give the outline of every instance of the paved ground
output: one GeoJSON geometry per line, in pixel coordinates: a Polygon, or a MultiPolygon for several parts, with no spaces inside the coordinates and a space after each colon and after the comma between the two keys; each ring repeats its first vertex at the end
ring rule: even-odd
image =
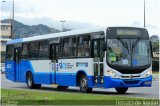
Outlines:
{"type": "MultiPolygon", "coordinates": [[[[159,79],[158,75],[154,75],[154,79],[153,82],[152,87],[148,87],[136,88],[129,88],[129,89],[125,95],[124,96],[136,97],[145,98],[159,98],[159,79]]],[[[1,86],[2,88],[15,89],[20,89],[31,90],[29,89],[28,89],[26,84],[24,83],[20,83],[12,82],[6,79],[3,73],[1,76],[1,86]]],[[[61,91],[57,90],[56,87],[57,86],[51,85],[42,85],[42,88],[40,89],[34,89],[34,91],[49,92],[61,92],[76,93],[80,93],[78,87],[69,87],[68,89],[61,91]]],[[[94,94],[107,95],[105,96],[109,95],[113,95],[117,96],[118,95],[114,89],[106,89],[94,88],[92,93],[94,94]]]]}

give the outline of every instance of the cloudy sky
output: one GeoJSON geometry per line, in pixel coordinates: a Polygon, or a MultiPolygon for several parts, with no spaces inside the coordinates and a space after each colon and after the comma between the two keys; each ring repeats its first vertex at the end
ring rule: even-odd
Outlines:
{"type": "MultiPolygon", "coordinates": [[[[60,29],[61,29],[61,24],[60,20],[66,20],[65,24],[64,22],[64,27],[73,29],[77,29],[95,26],[130,26],[143,27],[143,11],[144,0],[14,0],[15,5],[15,20],[17,20],[26,24],[30,25],[39,24],[43,24],[60,29]]],[[[160,35],[160,18],[159,14],[160,10],[160,0],[145,0],[146,2],[146,27],[148,30],[150,35],[156,35],[154,34],[160,35]]],[[[5,0],[5,2],[2,2],[4,0],[1,0],[1,15],[1,19],[10,18],[12,13],[12,2],[13,0],[5,0]]]]}

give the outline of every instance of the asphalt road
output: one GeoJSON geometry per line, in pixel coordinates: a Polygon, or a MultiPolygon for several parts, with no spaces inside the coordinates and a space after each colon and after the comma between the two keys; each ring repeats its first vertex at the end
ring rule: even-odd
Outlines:
{"type": "MultiPolygon", "coordinates": [[[[40,89],[28,89],[27,85],[24,83],[22,83],[12,82],[6,79],[4,74],[3,73],[0,77],[1,77],[1,88],[14,89],[20,89],[31,90],[43,92],[62,92],[66,93],[64,92],[71,93],[80,93],[79,88],[77,87],[69,87],[68,89],[61,91],[57,89],[55,85],[42,85],[42,88],[40,89]]],[[[148,87],[134,88],[129,88],[126,94],[123,95],[126,96],[132,97],[145,98],[159,98],[159,79],[158,75],[154,75],[154,79],[152,85],[152,87],[148,87]]],[[[115,89],[106,89],[98,88],[94,88],[92,94],[107,95],[105,96],[110,95],[116,96],[119,95],[121,95],[116,93],[115,89]]]]}

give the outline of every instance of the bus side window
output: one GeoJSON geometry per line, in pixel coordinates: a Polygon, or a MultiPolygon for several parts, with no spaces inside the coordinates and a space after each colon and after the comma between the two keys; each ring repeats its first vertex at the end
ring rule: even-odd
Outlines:
{"type": "Polygon", "coordinates": [[[33,59],[38,59],[38,48],[39,42],[37,41],[38,42],[33,42],[29,43],[28,50],[28,58],[33,59]]]}
{"type": "Polygon", "coordinates": [[[22,59],[27,59],[28,57],[28,44],[26,43],[25,42],[22,46],[22,59]]]}
{"type": "Polygon", "coordinates": [[[39,57],[37,58],[42,59],[49,59],[49,44],[48,40],[44,40],[46,41],[40,41],[39,48],[39,57]]]}
{"type": "Polygon", "coordinates": [[[88,57],[90,54],[90,36],[88,35],[84,36],[80,36],[78,39],[78,52],[77,50],[78,54],[77,53],[78,57],[88,57]]]}
{"type": "Polygon", "coordinates": [[[76,37],[71,37],[67,38],[64,38],[63,41],[63,56],[66,57],[75,57],[76,55],[76,37]]]}
{"type": "Polygon", "coordinates": [[[6,60],[13,60],[14,58],[13,59],[14,55],[14,46],[12,45],[7,45],[6,56],[6,60]]]}
{"type": "Polygon", "coordinates": [[[64,38],[63,41],[63,56],[65,57],[69,57],[69,52],[70,54],[69,47],[69,38],[64,38]]]}
{"type": "Polygon", "coordinates": [[[69,40],[72,40],[70,42],[70,46],[69,50],[70,52],[70,56],[75,57],[76,55],[76,37],[73,37],[69,40]]]}

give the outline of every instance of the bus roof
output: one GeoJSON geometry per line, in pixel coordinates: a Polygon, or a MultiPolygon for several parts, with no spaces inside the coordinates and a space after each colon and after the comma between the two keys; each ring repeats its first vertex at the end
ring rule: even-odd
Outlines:
{"type": "MultiPolygon", "coordinates": [[[[8,41],[7,40],[7,44],[14,44],[28,42],[32,41],[41,40],[49,39],[63,37],[73,35],[73,36],[75,35],[79,35],[84,34],[97,32],[104,31],[109,27],[91,27],[93,28],[89,28],[76,30],[69,31],[56,33],[48,34],[36,36],[23,38],[16,39],[8,41]]],[[[144,29],[145,28],[139,27],[129,27],[132,28],[140,28],[144,29]]],[[[116,27],[114,26],[109,26],[112,27],[116,27]]],[[[127,27],[128,29],[128,26],[124,26],[127,27]]],[[[121,25],[120,27],[122,27],[121,25]]]]}
{"type": "Polygon", "coordinates": [[[8,41],[7,44],[13,44],[27,42],[39,40],[43,40],[53,38],[63,37],[71,35],[78,35],[88,33],[92,33],[102,31],[106,31],[104,30],[108,27],[97,27],[99,28],[95,27],[97,28],[89,28],[77,30],[68,31],[64,32],[56,33],[49,34],[36,36],[24,38],[21,38],[8,41]]]}

